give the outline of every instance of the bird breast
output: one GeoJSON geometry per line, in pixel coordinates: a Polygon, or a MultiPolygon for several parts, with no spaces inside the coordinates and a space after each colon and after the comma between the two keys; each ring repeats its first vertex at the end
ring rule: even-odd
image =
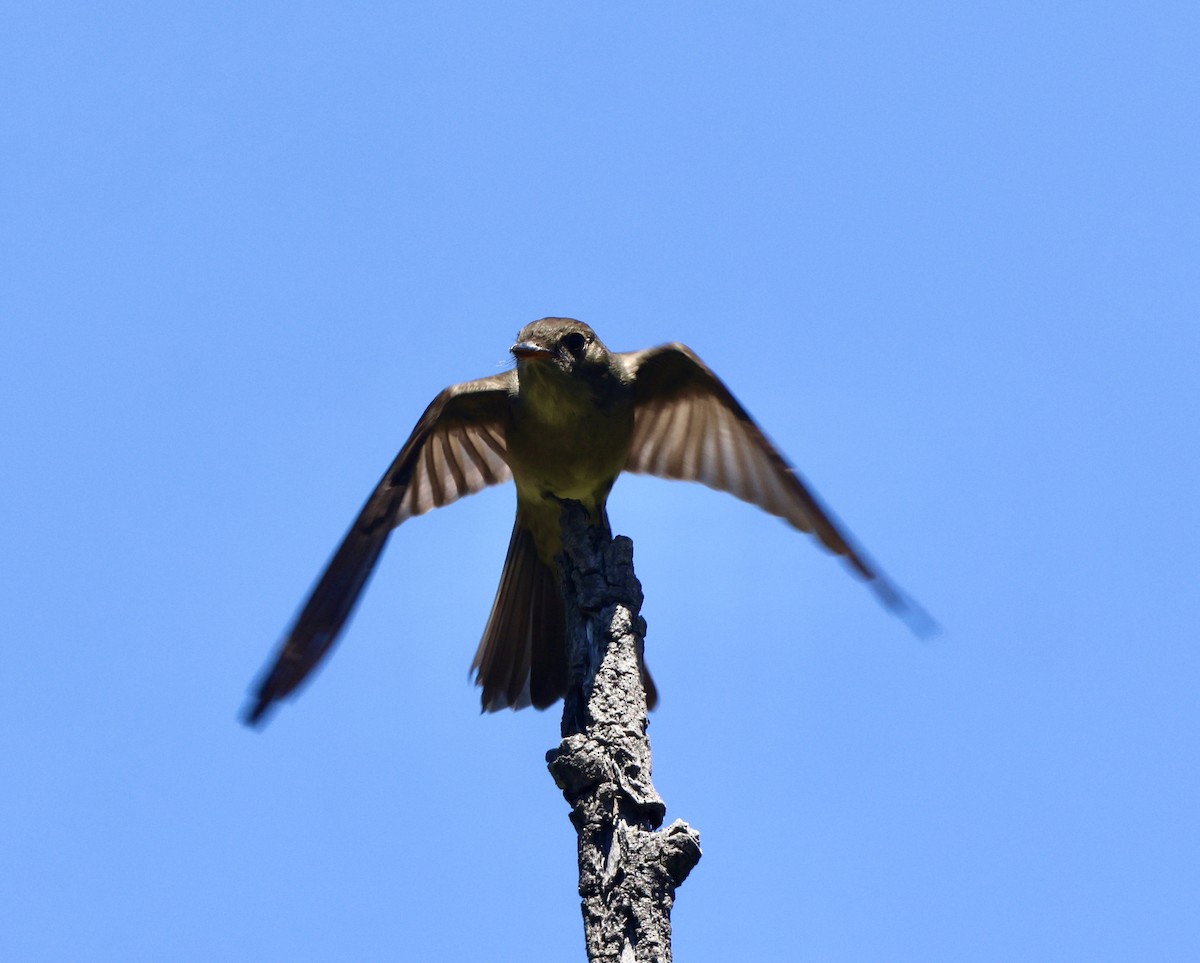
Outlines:
{"type": "Polygon", "coordinates": [[[633,429],[633,408],[626,391],[607,392],[602,402],[586,383],[570,380],[564,386],[551,383],[540,383],[531,391],[524,385],[509,428],[507,442],[509,461],[519,491],[528,496],[537,495],[580,500],[592,506],[597,499],[602,503],[615,478],[624,468],[628,458],[633,429]]]}

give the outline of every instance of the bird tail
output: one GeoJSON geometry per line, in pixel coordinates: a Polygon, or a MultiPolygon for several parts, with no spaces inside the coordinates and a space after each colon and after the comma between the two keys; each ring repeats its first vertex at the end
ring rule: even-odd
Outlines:
{"type": "MultiPolygon", "coordinates": [[[[506,708],[519,709],[532,705],[540,710],[549,707],[565,695],[567,687],[566,614],[556,571],[539,558],[532,534],[517,516],[493,607],[472,664],[476,683],[482,687],[482,710],[491,712],[506,708]]],[[[657,690],[643,665],[642,679],[650,709],[657,703],[657,690]]]]}
{"type": "Polygon", "coordinates": [[[538,557],[532,533],[518,518],[513,530],[499,586],[484,633],[472,665],[482,692],[482,708],[488,712],[508,708],[519,709],[531,705],[543,710],[565,695],[567,682],[565,610],[555,571],[538,557]]]}

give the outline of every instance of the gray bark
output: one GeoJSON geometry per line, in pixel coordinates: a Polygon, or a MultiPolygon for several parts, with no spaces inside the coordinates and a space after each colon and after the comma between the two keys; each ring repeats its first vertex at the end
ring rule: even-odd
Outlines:
{"type": "Polygon", "coordinates": [[[568,639],[568,690],[564,703],[561,744],[546,755],[550,771],[572,808],[571,819],[578,833],[579,884],[589,962],[664,963],[671,960],[671,911],[676,890],[700,858],[699,834],[679,819],[661,831],[666,806],[651,782],[651,754],[641,668],[645,623],[639,614],[643,593],[632,568],[633,543],[626,537],[611,538],[605,526],[590,525],[581,505],[567,501],[562,514],[563,553],[558,560],[567,611],[568,639]]]}

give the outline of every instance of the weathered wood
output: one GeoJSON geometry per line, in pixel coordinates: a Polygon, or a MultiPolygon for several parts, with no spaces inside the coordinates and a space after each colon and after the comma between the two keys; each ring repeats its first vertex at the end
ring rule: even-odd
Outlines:
{"type": "Polygon", "coordinates": [[[671,960],[671,911],[676,890],[701,857],[698,833],[679,819],[660,831],[667,808],[651,782],[651,752],[647,731],[648,723],[641,671],[645,623],[639,614],[643,594],[633,570],[633,544],[627,537],[612,538],[606,527],[590,524],[585,510],[578,503],[566,502],[562,515],[563,553],[559,558],[568,624],[568,686],[559,747],[546,755],[550,771],[572,808],[571,819],[578,833],[579,882],[588,958],[593,963],[664,963],[671,960]]]}

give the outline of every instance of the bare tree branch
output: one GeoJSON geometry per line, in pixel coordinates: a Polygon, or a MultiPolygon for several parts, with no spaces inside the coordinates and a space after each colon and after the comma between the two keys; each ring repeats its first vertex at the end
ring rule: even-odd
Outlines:
{"type": "Polygon", "coordinates": [[[578,833],[579,881],[588,957],[590,963],[664,963],[671,960],[671,911],[676,890],[701,857],[698,833],[679,819],[661,831],[666,806],[651,782],[651,755],[642,671],[644,621],[639,614],[643,593],[633,571],[633,543],[626,537],[611,538],[605,526],[590,525],[586,511],[577,503],[565,502],[562,515],[563,554],[558,559],[567,611],[568,643],[568,685],[559,747],[546,755],[550,771],[572,808],[571,819],[578,833]]]}

